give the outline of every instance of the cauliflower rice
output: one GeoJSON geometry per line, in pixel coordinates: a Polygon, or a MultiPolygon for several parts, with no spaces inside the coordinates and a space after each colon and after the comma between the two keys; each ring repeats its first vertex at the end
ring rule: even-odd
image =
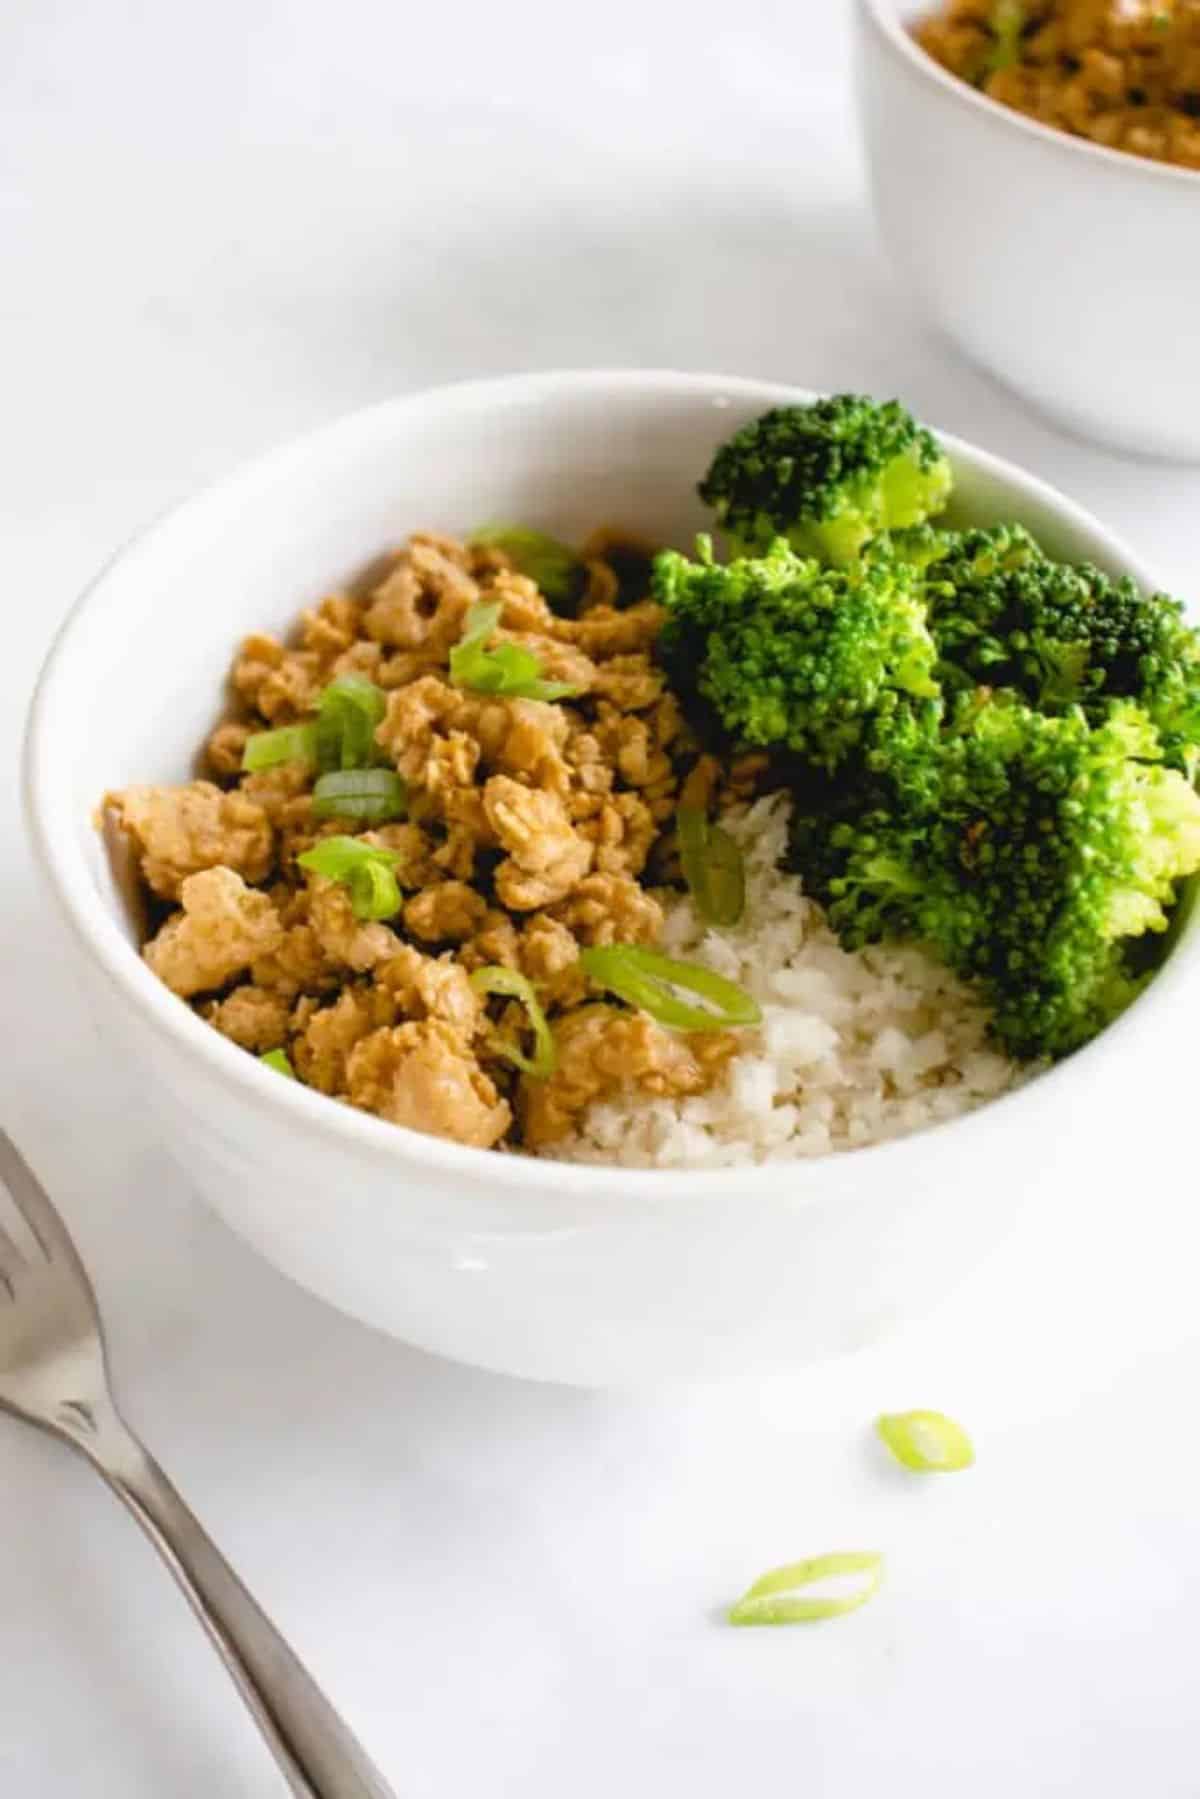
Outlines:
{"type": "Polygon", "coordinates": [[[698,918],[689,895],[671,898],[659,945],[667,953],[703,963],[747,989],[761,1004],[764,1019],[707,1092],[687,1099],[654,1098],[636,1091],[592,1103],[573,1136],[552,1146],[555,1158],[629,1167],[712,1168],[814,1157],[894,1138],[960,1116],[1019,1084],[1028,1075],[986,1041],[988,1011],[957,978],[916,945],[882,945],[852,953],[841,949],[818,904],[804,895],[799,877],[782,870],[790,801],[779,792],[725,814],[721,822],[743,849],[746,868],[746,904],[742,924],[731,930],[708,929],[698,918]]]}

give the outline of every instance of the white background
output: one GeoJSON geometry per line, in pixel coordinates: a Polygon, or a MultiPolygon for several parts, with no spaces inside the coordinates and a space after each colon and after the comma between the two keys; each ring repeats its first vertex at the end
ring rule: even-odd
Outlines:
{"type": "MultiPolygon", "coordinates": [[[[163,506],[286,435],[394,391],[468,374],[567,364],[666,364],[900,393],[927,416],[1047,475],[1130,537],[1180,590],[1195,589],[1198,472],[1127,462],[1057,436],[933,339],[894,287],[871,232],[855,138],[844,0],[695,0],[684,6],[321,0],[8,0],[0,16],[0,660],[3,1117],[60,1198],[96,1271],[127,1409],[408,1799],[802,1792],[830,1799],[888,1795],[1193,1796],[1200,1792],[1200,1453],[1197,1448],[1196,1188],[1185,1108],[1173,1141],[1142,1142],[1133,1069],[1127,1164],[1096,1169],[1084,1141],[1034,1146],[1061,1169],[1061,1201],[924,1327],[877,1352],[763,1386],[625,1398],[521,1386],[426,1358],[356,1327],[285,1284],[204,1213],[156,1148],[155,1122],[91,1036],[30,868],[14,787],[22,715],[51,631],[98,561],[163,506]],[[886,1549],[889,1585],[867,1611],[805,1632],[729,1632],[718,1609],[768,1564],[841,1546],[886,1549]],[[972,1426],[980,1462],[970,1475],[920,1482],[887,1469],[867,1433],[880,1407],[941,1405],[972,1426]]],[[[280,1785],[215,1660],[149,1552],[84,1467],[18,1425],[0,1421],[0,1791],[25,1799],[271,1799],[280,1785]]],[[[1190,1054],[1184,1016],[1163,1057],[1190,1054]]]]}

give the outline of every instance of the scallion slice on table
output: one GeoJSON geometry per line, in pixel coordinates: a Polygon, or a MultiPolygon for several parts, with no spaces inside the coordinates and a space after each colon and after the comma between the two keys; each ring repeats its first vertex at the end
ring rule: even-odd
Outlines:
{"type": "Polygon", "coordinates": [[[407,807],[407,788],[403,778],[393,770],[378,768],[333,770],[319,777],[313,789],[313,814],[316,819],[344,818],[373,823],[382,823],[404,817],[407,807]]]}
{"type": "Polygon", "coordinates": [[[774,1569],[757,1580],[728,1612],[731,1625],[777,1625],[820,1621],[855,1611],[872,1598],[883,1580],[884,1559],[878,1552],[837,1552],[814,1557],[774,1569]],[[844,1582],[849,1578],[853,1584],[816,1594],[811,1589],[830,1582],[844,1582]]]}
{"type": "Polygon", "coordinates": [[[948,1472],[964,1470],[974,1464],[975,1454],[971,1439],[961,1425],[940,1412],[927,1410],[914,1410],[905,1413],[883,1414],[876,1421],[876,1432],[897,1460],[906,1468],[920,1472],[948,1472]]]}
{"type": "Polygon", "coordinates": [[[401,895],[395,871],[401,858],[395,853],[348,836],[332,836],[321,841],[297,857],[298,865],[327,879],[340,882],[347,887],[355,916],[365,921],[391,918],[401,909],[401,895]]]}
{"type": "Polygon", "coordinates": [[[257,772],[292,761],[315,762],[317,758],[316,738],[317,728],[315,720],[306,723],[285,726],[253,734],[247,740],[243,748],[242,769],[248,772],[257,772]]]}
{"type": "Polygon", "coordinates": [[[540,659],[523,645],[503,642],[492,648],[486,646],[498,623],[501,611],[500,605],[493,603],[474,606],[467,615],[461,640],[450,651],[449,666],[452,685],[472,691],[502,697],[537,699],[551,701],[569,697],[579,691],[572,684],[543,680],[540,659]]]}
{"type": "Polygon", "coordinates": [[[676,821],[682,871],[698,914],[705,923],[723,928],[735,926],[743,914],[745,900],[745,872],[743,854],[734,839],[719,826],[711,823],[706,812],[698,807],[682,806],[677,810],[676,821]]]}
{"type": "Polygon", "coordinates": [[[579,963],[589,978],[629,1004],[644,1011],[665,1027],[683,1031],[711,1031],[755,1025],[761,1021],[761,1011],[756,1001],[739,986],[699,964],[676,960],[639,945],[613,945],[583,949],[579,963]],[[689,993],[705,1003],[696,1006],[679,995],[689,993]]]}
{"type": "Polygon", "coordinates": [[[259,1059],[263,1064],[290,1079],[296,1080],[295,1072],[286,1051],[282,1048],[276,1048],[262,1054],[259,1059]]]}
{"type": "Polygon", "coordinates": [[[557,1059],[554,1037],[533,987],[527,978],[517,971],[500,965],[488,965],[475,970],[470,977],[470,986],[479,993],[509,997],[518,1000],[526,1009],[534,1040],[534,1054],[527,1057],[514,1043],[494,1039],[492,1046],[495,1052],[533,1078],[547,1079],[555,1070],[557,1059]]]}
{"type": "Polygon", "coordinates": [[[581,560],[572,549],[547,534],[532,528],[514,524],[490,523],[475,531],[469,540],[473,545],[500,550],[509,557],[519,572],[533,581],[549,604],[556,609],[568,609],[577,601],[584,576],[584,568],[581,560]]]}

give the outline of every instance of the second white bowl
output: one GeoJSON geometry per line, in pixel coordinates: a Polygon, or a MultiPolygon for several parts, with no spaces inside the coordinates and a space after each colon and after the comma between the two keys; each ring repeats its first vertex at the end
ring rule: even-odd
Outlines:
{"type": "Polygon", "coordinates": [[[1200,174],[1104,148],[1036,123],[982,95],[935,64],[912,40],[905,26],[926,7],[899,0],[857,0],[859,100],[879,226],[894,262],[936,323],[968,356],[1072,432],[1133,452],[1200,461],[1200,174]]]}

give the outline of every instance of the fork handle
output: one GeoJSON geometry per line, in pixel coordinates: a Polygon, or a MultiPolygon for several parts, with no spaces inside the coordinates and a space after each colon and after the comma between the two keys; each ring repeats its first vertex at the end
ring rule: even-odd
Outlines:
{"type": "Polygon", "coordinates": [[[267,1742],[296,1799],[397,1799],[394,1793],[327,1698],[211,1540],[164,1472],[114,1410],[91,1432],[71,1435],[157,1548],[224,1663],[267,1742]]]}

